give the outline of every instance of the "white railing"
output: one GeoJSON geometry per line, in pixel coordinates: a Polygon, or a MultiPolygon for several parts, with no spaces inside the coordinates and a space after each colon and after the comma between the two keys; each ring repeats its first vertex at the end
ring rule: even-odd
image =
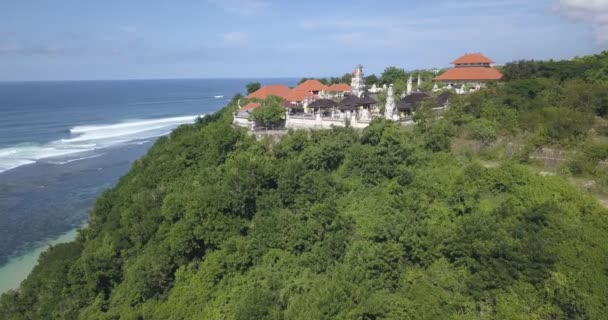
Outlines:
{"type": "Polygon", "coordinates": [[[296,119],[314,120],[315,119],[315,115],[309,114],[300,114],[296,115],[289,115],[289,118],[296,119]]]}

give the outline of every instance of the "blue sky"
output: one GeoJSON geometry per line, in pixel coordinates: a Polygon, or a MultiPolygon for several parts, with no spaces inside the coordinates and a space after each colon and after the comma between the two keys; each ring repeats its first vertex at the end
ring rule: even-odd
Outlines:
{"type": "Polygon", "coordinates": [[[0,4],[0,80],[134,79],[177,78],[324,76],[339,75],[351,71],[358,62],[364,65],[367,74],[379,73],[387,66],[394,65],[408,69],[442,67],[465,52],[482,52],[500,63],[522,58],[558,59],[599,52],[608,47],[608,0],[452,0],[320,1],[238,0],[158,1],[12,0],[3,0],[0,4]]]}

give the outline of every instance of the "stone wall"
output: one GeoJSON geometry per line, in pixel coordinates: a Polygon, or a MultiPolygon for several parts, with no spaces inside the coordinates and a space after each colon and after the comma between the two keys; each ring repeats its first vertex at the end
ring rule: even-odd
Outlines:
{"type": "Polygon", "coordinates": [[[233,125],[240,127],[246,128],[250,130],[252,130],[254,127],[254,123],[248,119],[246,118],[237,117],[233,117],[233,125]]]}

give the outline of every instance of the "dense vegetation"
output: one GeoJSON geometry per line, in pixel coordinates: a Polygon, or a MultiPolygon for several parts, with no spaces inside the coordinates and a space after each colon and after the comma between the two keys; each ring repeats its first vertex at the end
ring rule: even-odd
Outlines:
{"type": "Polygon", "coordinates": [[[570,60],[556,61],[545,61],[523,60],[507,64],[503,69],[506,80],[516,80],[534,78],[552,78],[561,80],[574,79],[583,79],[591,81],[600,81],[606,83],[608,80],[608,51],[605,51],[600,54],[596,55],[575,58],[570,60]]]}
{"type": "Polygon", "coordinates": [[[416,127],[402,128],[389,121],[377,121],[361,133],[350,128],[311,132],[291,131],[278,142],[269,138],[258,141],[245,131],[230,127],[230,119],[237,98],[226,109],[174,131],[169,137],[161,138],[119,183],[100,197],[92,211],[89,225],[73,243],[55,246],[42,256],[39,264],[18,291],[1,296],[0,313],[8,319],[522,319],[604,319],[608,311],[608,241],[608,211],[561,176],[543,177],[528,170],[527,148],[550,145],[584,149],[570,165],[597,174],[597,162],[608,157],[606,145],[592,140],[594,123],[606,115],[605,84],[587,79],[551,79],[531,76],[452,101],[450,110],[439,119],[422,104],[416,115],[416,127]],[[483,167],[474,155],[458,150],[455,139],[474,139],[490,147],[503,137],[518,137],[527,145],[494,168],[483,167]]]}

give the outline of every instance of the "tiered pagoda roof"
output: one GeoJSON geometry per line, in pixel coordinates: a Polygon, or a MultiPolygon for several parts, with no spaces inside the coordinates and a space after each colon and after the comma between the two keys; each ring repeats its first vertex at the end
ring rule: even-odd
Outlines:
{"type": "Polygon", "coordinates": [[[492,60],[480,53],[468,53],[450,63],[455,65],[468,64],[492,64],[495,62],[492,60]]]}
{"type": "Polygon", "coordinates": [[[495,62],[480,53],[474,53],[470,54],[466,54],[452,62],[455,66],[454,68],[450,69],[434,79],[438,81],[494,81],[502,79],[503,75],[495,68],[491,65],[495,62]]]}

